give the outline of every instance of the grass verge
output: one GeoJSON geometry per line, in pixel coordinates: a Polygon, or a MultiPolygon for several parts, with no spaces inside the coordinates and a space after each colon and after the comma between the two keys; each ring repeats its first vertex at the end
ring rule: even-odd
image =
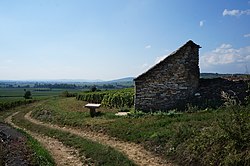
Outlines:
{"type": "Polygon", "coordinates": [[[32,157],[32,165],[47,166],[54,166],[56,165],[54,160],[50,154],[39,142],[24,131],[20,129],[18,129],[18,131],[25,135],[27,139],[27,146],[34,151],[34,155],[32,157]]]}

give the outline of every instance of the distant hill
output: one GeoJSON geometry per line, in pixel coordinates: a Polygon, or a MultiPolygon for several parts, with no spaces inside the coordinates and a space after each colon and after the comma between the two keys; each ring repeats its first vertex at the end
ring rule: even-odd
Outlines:
{"type": "Polygon", "coordinates": [[[223,77],[229,77],[233,76],[234,77],[239,77],[247,75],[245,74],[226,74],[212,73],[201,73],[200,76],[200,78],[204,78],[209,79],[223,77]]]}
{"type": "Polygon", "coordinates": [[[133,82],[134,77],[124,77],[126,78],[117,79],[108,81],[103,81],[107,83],[121,82],[133,82]]]}

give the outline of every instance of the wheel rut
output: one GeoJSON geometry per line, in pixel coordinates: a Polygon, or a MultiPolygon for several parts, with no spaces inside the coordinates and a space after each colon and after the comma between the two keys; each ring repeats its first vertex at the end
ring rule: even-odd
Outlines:
{"type": "Polygon", "coordinates": [[[70,165],[78,166],[82,166],[83,164],[79,156],[79,152],[76,150],[72,148],[64,146],[62,142],[61,142],[56,139],[42,135],[32,132],[24,128],[22,128],[18,126],[12,122],[12,117],[19,113],[20,112],[17,112],[13,114],[5,119],[5,122],[11,125],[16,128],[22,129],[23,130],[29,134],[34,138],[40,142],[51,154],[55,161],[56,165],[61,166],[67,166],[65,165],[72,166],[70,165]]]}
{"type": "Polygon", "coordinates": [[[172,166],[173,164],[166,161],[159,157],[144,149],[143,146],[133,143],[117,140],[117,138],[111,137],[102,133],[95,132],[91,131],[89,131],[67,127],[61,127],[57,125],[45,123],[37,120],[31,117],[31,111],[25,115],[25,119],[35,124],[44,126],[52,129],[56,129],[74,134],[86,139],[88,139],[102,144],[107,145],[116,149],[126,155],[130,160],[134,161],[137,165],[146,166],[172,166]]]}

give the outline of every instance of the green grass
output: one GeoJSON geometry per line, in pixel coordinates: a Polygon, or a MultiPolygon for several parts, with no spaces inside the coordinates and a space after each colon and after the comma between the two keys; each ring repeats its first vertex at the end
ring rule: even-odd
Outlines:
{"type": "Polygon", "coordinates": [[[87,103],[83,101],[79,101],[74,98],[54,98],[49,100],[44,101],[44,103],[37,107],[33,113],[33,115],[39,119],[40,120],[55,123],[59,122],[58,124],[63,126],[65,125],[83,127],[87,125],[96,124],[96,123],[101,124],[108,122],[113,118],[115,117],[113,112],[117,112],[117,109],[109,109],[101,107],[96,110],[99,111],[106,116],[101,116],[94,119],[90,117],[89,110],[88,108],[84,108],[84,105],[87,103]]]}
{"type": "Polygon", "coordinates": [[[210,109],[206,110],[200,110],[194,113],[172,114],[161,113],[147,114],[135,114],[129,117],[114,117],[114,110],[105,110],[99,109],[104,113],[100,116],[92,119],[89,115],[88,110],[81,108],[84,104],[71,98],[65,99],[55,99],[47,101],[36,109],[32,115],[40,120],[62,125],[67,125],[75,127],[88,128],[99,132],[99,130],[119,139],[143,144],[147,149],[159,154],[167,159],[171,159],[182,165],[207,165],[207,163],[211,163],[211,165],[244,165],[250,162],[250,144],[250,106],[241,106],[236,108],[236,111],[240,112],[239,116],[231,117],[234,115],[234,111],[230,108],[222,108],[215,110],[210,109]],[[233,137],[240,134],[235,131],[241,131],[242,125],[246,128],[244,131],[245,135],[241,137],[243,138],[233,137]],[[240,118],[243,119],[248,123],[242,124],[234,124],[233,122],[240,118]],[[246,139],[244,146],[237,148],[239,142],[246,139]],[[236,130],[231,131],[231,127],[236,130]],[[244,117],[240,115],[244,113],[244,117]]]}
{"type": "Polygon", "coordinates": [[[128,141],[137,142],[141,142],[154,139],[157,137],[163,137],[167,138],[174,133],[175,129],[181,124],[186,124],[188,123],[196,125],[203,125],[205,126],[211,124],[209,123],[218,117],[225,115],[221,112],[209,111],[197,113],[188,113],[170,116],[166,115],[145,115],[139,118],[134,118],[134,116],[128,118],[126,117],[117,117],[113,114],[118,110],[111,110],[104,108],[96,109],[104,113],[100,116],[95,118],[91,118],[89,114],[89,110],[87,108],[83,108],[83,105],[87,102],[78,101],[73,98],[67,98],[61,99],[57,98],[57,99],[48,100],[34,111],[32,115],[36,118],[40,120],[58,124],[61,125],[65,125],[81,127],[90,127],[95,130],[105,129],[107,133],[111,135],[122,139],[128,141]]]}
{"type": "Polygon", "coordinates": [[[21,112],[14,117],[14,122],[18,125],[28,129],[29,130],[55,138],[64,143],[64,144],[77,149],[79,150],[80,154],[92,159],[87,162],[92,162],[96,165],[136,165],[121,153],[117,151],[110,147],[91,141],[72,134],[67,132],[63,132],[58,130],[53,129],[49,129],[45,127],[38,125],[33,124],[25,120],[23,116],[24,116],[27,111],[30,111],[27,108],[25,112],[21,112]]]}
{"type": "Polygon", "coordinates": [[[57,96],[61,94],[63,92],[67,90],[68,92],[72,93],[79,92],[79,90],[75,89],[53,89],[50,91],[36,91],[37,88],[0,88],[0,100],[2,96],[4,98],[9,98],[14,97],[14,98],[18,97],[22,98],[23,97],[25,92],[24,89],[28,90],[26,91],[31,91],[32,95],[33,98],[48,97],[53,96],[57,96]]]}
{"type": "Polygon", "coordinates": [[[9,102],[17,101],[22,100],[26,100],[22,97],[0,97],[0,103],[9,102]]]}
{"type": "MultiPolygon", "coordinates": [[[[1,111],[13,108],[20,105],[25,104],[27,103],[23,96],[24,96],[25,92],[23,88],[0,88],[0,111],[1,111]]],[[[31,91],[31,96],[32,100],[43,100],[54,97],[55,98],[61,95],[66,90],[68,91],[66,92],[72,93],[72,94],[77,92],[80,90],[72,89],[68,89],[70,90],[64,89],[52,89],[49,91],[37,91],[37,88],[25,88],[26,91],[31,91]]],[[[39,88],[40,90],[42,89],[40,88],[39,88]]]]}
{"type": "Polygon", "coordinates": [[[24,131],[20,129],[17,130],[22,133],[26,136],[27,140],[27,146],[34,151],[35,151],[35,155],[32,156],[32,165],[47,166],[52,166],[56,165],[54,160],[48,151],[36,140],[24,131]]]}

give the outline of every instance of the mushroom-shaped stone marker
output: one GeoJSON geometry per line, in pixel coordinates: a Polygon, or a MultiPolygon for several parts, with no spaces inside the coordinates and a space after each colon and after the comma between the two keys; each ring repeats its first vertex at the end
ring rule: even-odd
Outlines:
{"type": "Polygon", "coordinates": [[[89,103],[85,105],[85,107],[90,109],[90,113],[91,117],[97,116],[96,115],[96,110],[95,109],[100,107],[102,105],[100,104],[89,103]]]}

